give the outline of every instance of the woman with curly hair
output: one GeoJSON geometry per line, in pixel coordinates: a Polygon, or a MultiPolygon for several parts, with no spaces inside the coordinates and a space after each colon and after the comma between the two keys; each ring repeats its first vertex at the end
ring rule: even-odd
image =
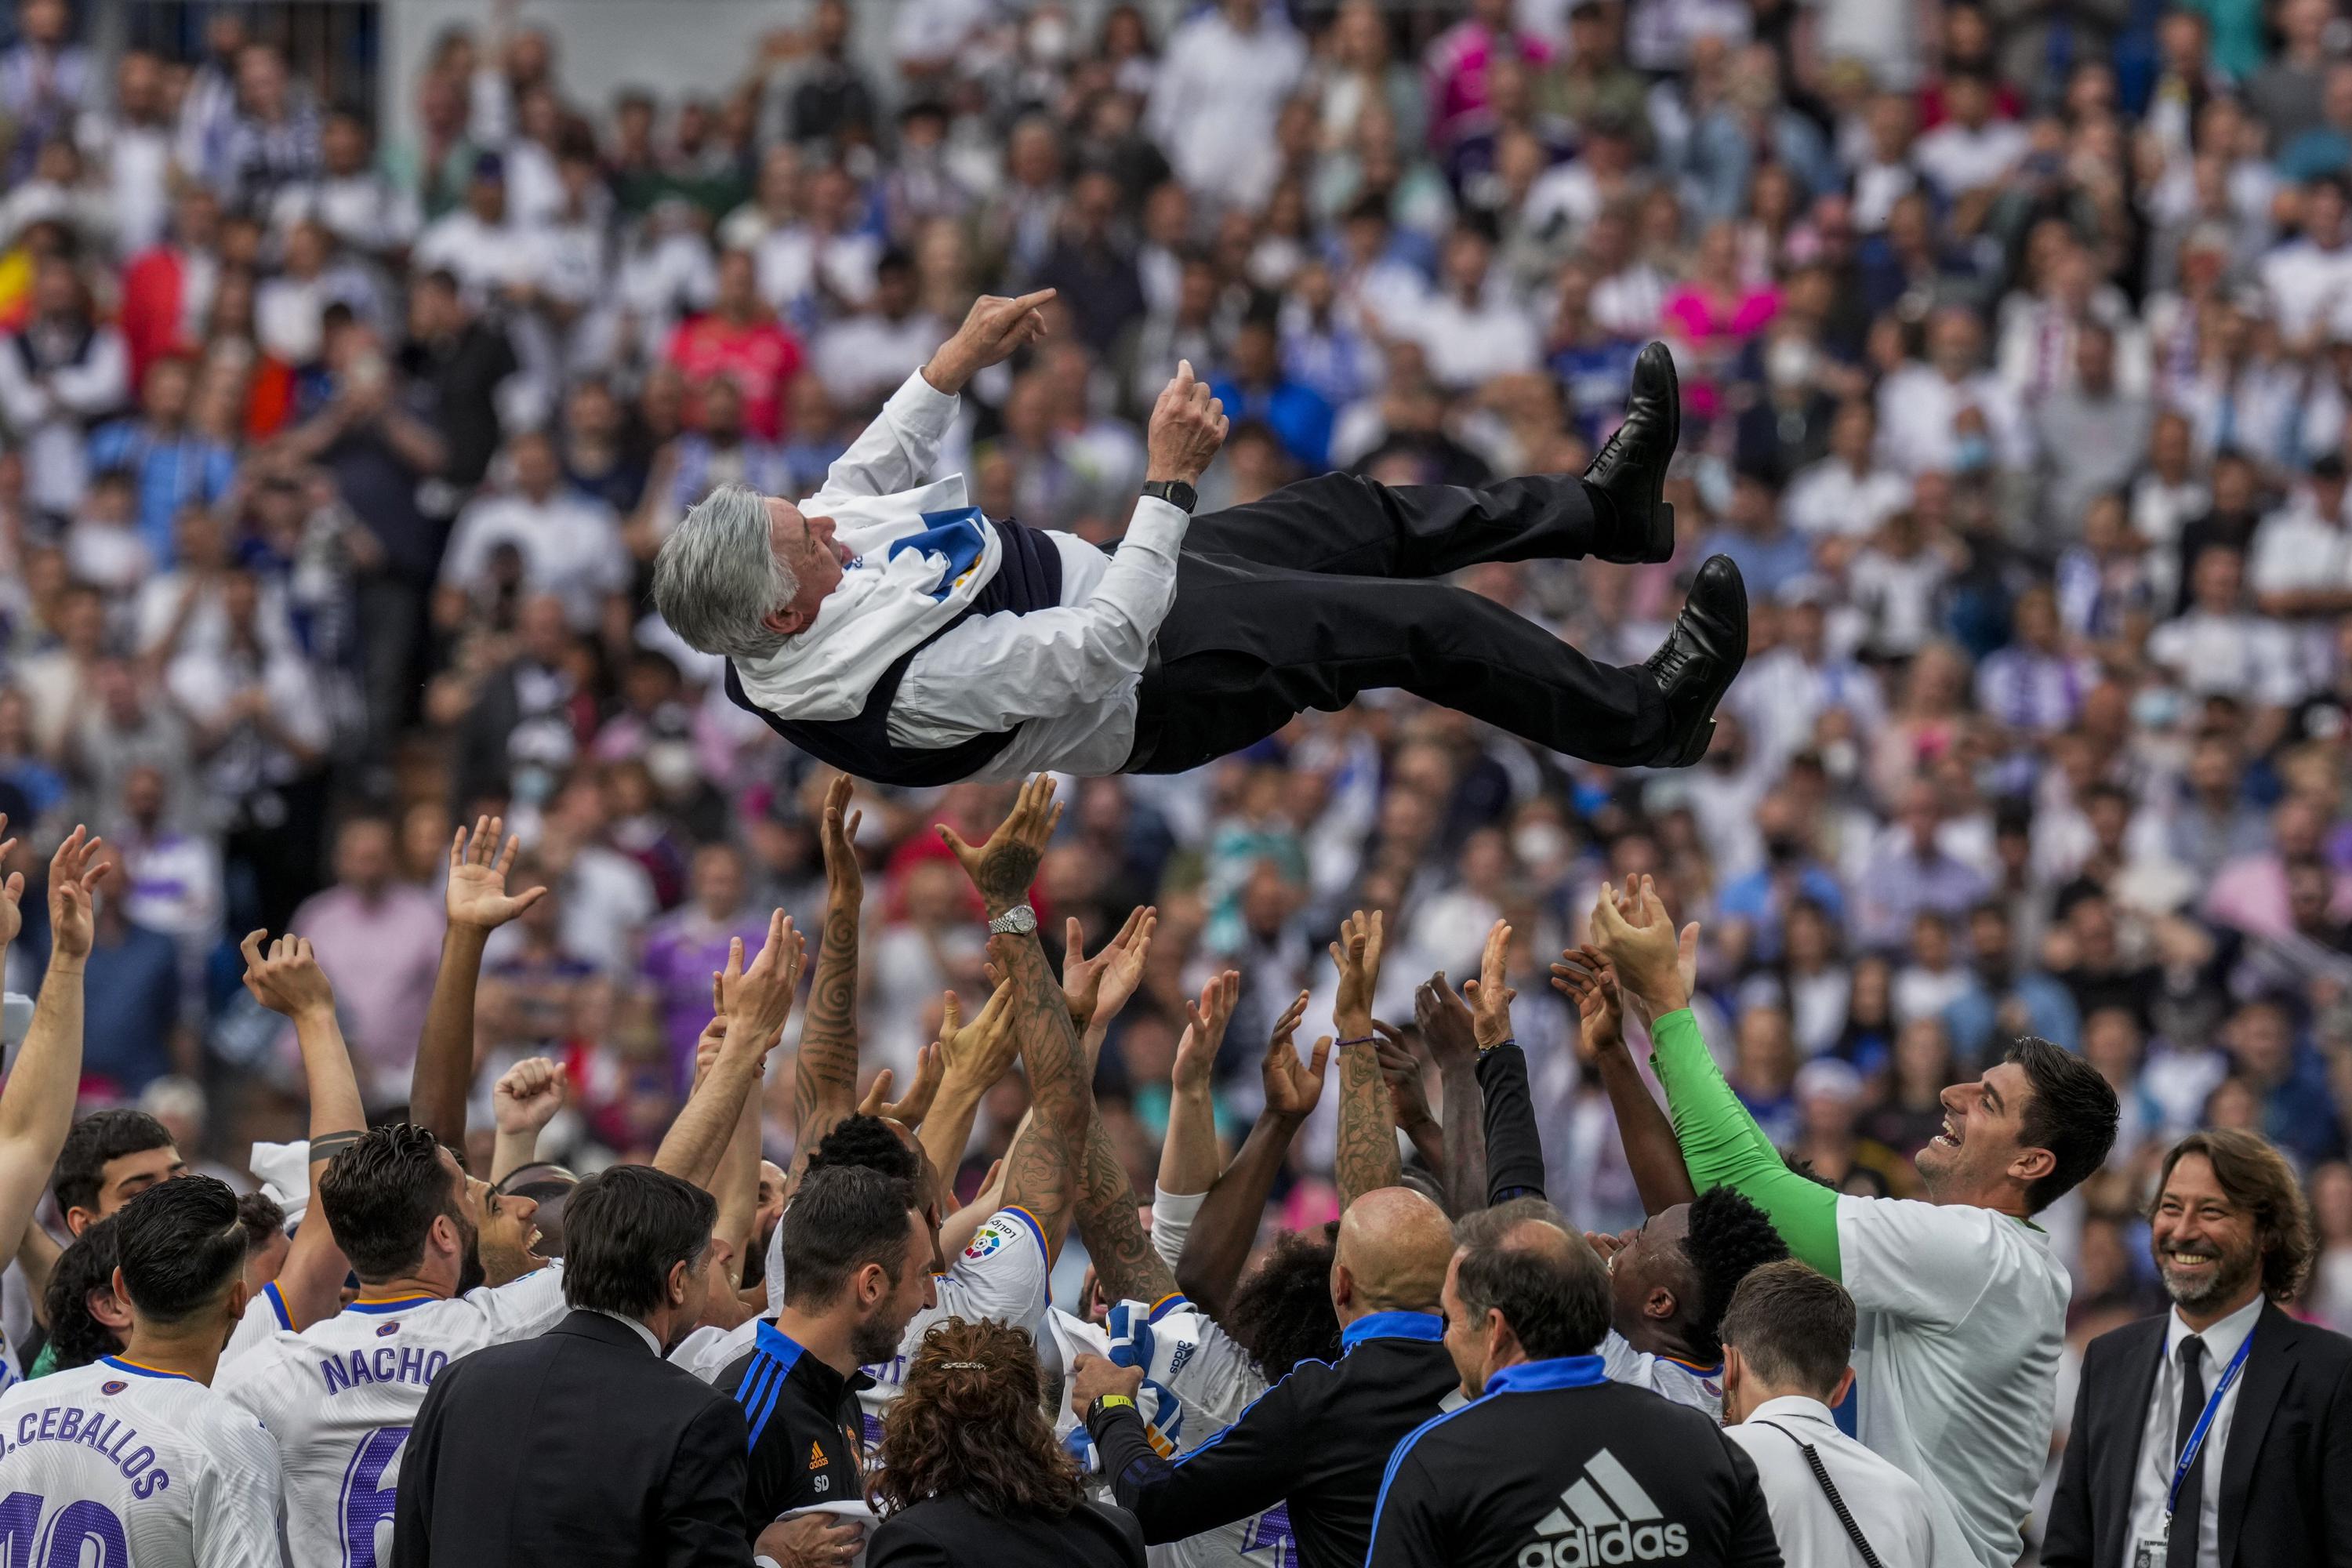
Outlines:
{"type": "Polygon", "coordinates": [[[1043,1404],[1042,1376],[1030,1334],[999,1323],[950,1317],[929,1331],[908,1367],[901,1394],[886,1415],[871,1501],[885,1520],[870,1540],[867,1568],[978,1568],[1052,1563],[1075,1568],[1143,1568],[1146,1559],[1140,1527],[1130,1514],[1087,1500],[1073,1456],[1058,1443],[1043,1404]]]}

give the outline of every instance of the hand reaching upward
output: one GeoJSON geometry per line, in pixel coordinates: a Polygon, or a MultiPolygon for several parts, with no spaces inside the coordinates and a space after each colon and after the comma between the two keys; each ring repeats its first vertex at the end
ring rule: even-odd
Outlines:
{"type": "Polygon", "coordinates": [[[1491,928],[1483,950],[1480,978],[1465,983],[1464,994],[1470,1005],[1476,1045],[1481,1051],[1491,1050],[1512,1037],[1509,1005],[1517,994],[1506,983],[1512,927],[1499,920],[1491,928]]]}
{"type": "Polygon", "coordinates": [[[830,897],[836,901],[845,900],[854,907],[863,899],[862,869],[854,847],[856,834],[862,821],[862,812],[848,809],[855,782],[845,773],[836,774],[827,788],[823,812],[822,852],[830,897]]]}
{"type": "Polygon", "coordinates": [[[992,917],[1023,903],[1035,877],[1045,847],[1061,817],[1063,807],[1053,801],[1056,784],[1051,774],[1039,773],[1024,784],[1011,813],[984,844],[975,848],[946,824],[938,824],[937,832],[980,891],[992,917]]]}
{"type": "MultiPolygon", "coordinates": [[[[1594,946],[1615,971],[1629,1000],[1644,1008],[1652,1018],[1688,1006],[1689,993],[1682,978],[1683,946],[1649,877],[1643,876],[1633,909],[1622,910],[1615,890],[1604,881],[1592,915],[1594,946]]],[[[1695,959],[1696,927],[1687,940],[1695,959]]]]}
{"type": "Polygon", "coordinates": [[[262,943],[267,932],[258,929],[247,934],[239,945],[247,965],[243,980],[249,993],[266,1007],[290,1019],[334,1014],[334,997],[331,984],[317,963],[310,941],[285,932],[270,942],[265,953],[262,943]]]}
{"type": "Polygon", "coordinates": [[[1091,958],[1083,957],[1083,928],[1076,916],[1066,920],[1063,975],[1065,994],[1074,1026],[1083,1033],[1098,1016],[1106,1023],[1116,1017],[1139,984],[1158,916],[1156,906],[1142,906],[1131,910],[1117,935],[1091,958]]]}
{"type": "Polygon", "coordinates": [[[1314,1046],[1310,1059],[1302,1063],[1293,1042],[1309,997],[1303,990],[1276,1023],[1261,1068],[1266,1110],[1294,1122],[1303,1121],[1314,1110],[1323,1091],[1332,1043],[1330,1036],[1321,1037],[1314,1046]]]}
{"type": "Polygon", "coordinates": [[[104,840],[88,835],[86,827],[78,825],[57,850],[51,861],[47,894],[52,932],[52,962],[60,957],[77,962],[86,960],[95,942],[94,891],[110,864],[97,858],[104,840]]]}
{"type": "Polygon", "coordinates": [[[502,817],[479,817],[474,829],[457,828],[450,850],[446,904],[449,924],[488,931],[506,924],[543,898],[548,890],[542,885],[509,898],[506,893],[506,879],[519,853],[520,838],[504,835],[502,817]]]}
{"type": "Polygon", "coordinates": [[[1614,973],[1598,950],[1589,945],[1564,951],[1559,961],[1550,965],[1551,984],[1577,1005],[1580,1025],[1578,1052],[1581,1060],[1594,1063],[1602,1052],[1623,1046],[1620,989],[1614,973]]]}
{"type": "Polygon", "coordinates": [[[1208,1084],[1215,1058],[1238,998],[1241,980],[1238,972],[1227,970],[1209,980],[1199,1001],[1186,1000],[1187,1025],[1176,1049],[1171,1084],[1178,1093],[1188,1088],[1204,1089],[1208,1084]]]}
{"type": "Polygon", "coordinates": [[[1334,1023],[1347,1038],[1357,1038],[1370,1035],[1371,1003],[1377,987],[1384,937],[1384,914],[1376,909],[1368,916],[1359,909],[1343,921],[1339,939],[1328,947],[1339,973],[1334,1005],[1334,1023]]]}
{"type": "Polygon", "coordinates": [[[502,1075],[493,1088],[494,1121],[499,1134],[537,1134],[543,1130],[562,1108],[567,1093],[563,1070],[547,1058],[534,1057],[516,1063],[502,1075]]]}
{"type": "Polygon", "coordinates": [[[761,1052],[773,1047],[788,1017],[805,955],[805,942],[782,909],[772,911],[767,935],[758,954],[746,968],[743,963],[741,944],[736,942],[720,981],[720,999],[730,1021],[730,1034],[737,1023],[742,1023],[761,1052]]]}
{"type": "MultiPolygon", "coordinates": [[[[0,948],[4,948],[16,938],[22,928],[21,899],[26,885],[22,872],[7,873],[0,884],[0,948]]],[[[8,820],[5,813],[0,813],[0,867],[4,865],[17,845],[17,838],[5,837],[8,820]]]]}

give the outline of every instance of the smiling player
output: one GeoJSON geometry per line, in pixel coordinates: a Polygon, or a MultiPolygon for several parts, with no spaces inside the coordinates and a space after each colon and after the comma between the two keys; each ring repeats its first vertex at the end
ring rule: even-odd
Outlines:
{"type": "Polygon", "coordinates": [[[1679,967],[1676,931],[1645,877],[1639,906],[1624,916],[1606,888],[1592,915],[1595,943],[1628,993],[1646,1005],[1653,1017],[1654,1062],[1694,1184],[1734,1186],[1770,1215],[1794,1257],[1846,1285],[1861,1313],[1854,1363],[1862,1441],[1916,1479],[1928,1494],[1940,1557],[2008,1568],[2021,1552],[2021,1531],[2047,1458],[2069,1278],[2032,1218],[2100,1166],[2116,1134],[2117,1099],[2086,1060],[2044,1040],[2021,1037],[1976,1080],[1944,1089],[1945,1129],[1917,1157],[1926,1202],[1843,1196],[1790,1171],[1737,1098],[1701,1041],[1679,967]]]}

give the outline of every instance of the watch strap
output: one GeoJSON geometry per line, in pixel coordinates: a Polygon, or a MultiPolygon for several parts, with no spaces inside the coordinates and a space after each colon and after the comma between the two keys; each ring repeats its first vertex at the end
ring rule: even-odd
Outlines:
{"type": "Polygon", "coordinates": [[[1140,489],[1140,494],[1146,497],[1161,500],[1191,515],[1197,504],[1197,491],[1192,484],[1175,480],[1147,481],[1140,489]]]}

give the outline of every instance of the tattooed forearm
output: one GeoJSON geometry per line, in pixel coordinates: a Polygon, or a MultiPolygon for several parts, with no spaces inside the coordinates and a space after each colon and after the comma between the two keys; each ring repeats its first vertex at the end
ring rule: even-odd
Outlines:
{"type": "Polygon", "coordinates": [[[1093,1107],[1091,1087],[1062,991],[1047,964],[1036,936],[1030,932],[1001,945],[1014,988],[1010,1006],[1031,1085],[1032,1110],[1028,1124],[1008,1153],[1003,1204],[1025,1208],[1044,1229],[1050,1246],[1057,1246],[1077,1201],[1078,1175],[1093,1107]]]}
{"type": "Polygon", "coordinates": [[[856,1107],[858,1064],[856,996],[859,975],[860,889],[835,886],[829,899],[794,1070],[795,1169],[803,1167],[814,1145],[856,1107]]]}
{"type": "Polygon", "coordinates": [[[1098,1112],[1090,1116],[1087,1135],[1086,1163],[1076,1224],[1095,1268],[1105,1300],[1134,1300],[1155,1304],[1177,1289],[1174,1275],[1151,1244],[1139,1218],[1139,1201],[1098,1112]]]}
{"type": "Polygon", "coordinates": [[[1338,1049],[1340,1088],[1335,1173],[1343,1206],[1368,1192],[1399,1184],[1402,1168],[1396,1143],[1392,1100],[1379,1068],[1377,1056],[1370,1044],[1345,1046],[1338,1049]]]}

